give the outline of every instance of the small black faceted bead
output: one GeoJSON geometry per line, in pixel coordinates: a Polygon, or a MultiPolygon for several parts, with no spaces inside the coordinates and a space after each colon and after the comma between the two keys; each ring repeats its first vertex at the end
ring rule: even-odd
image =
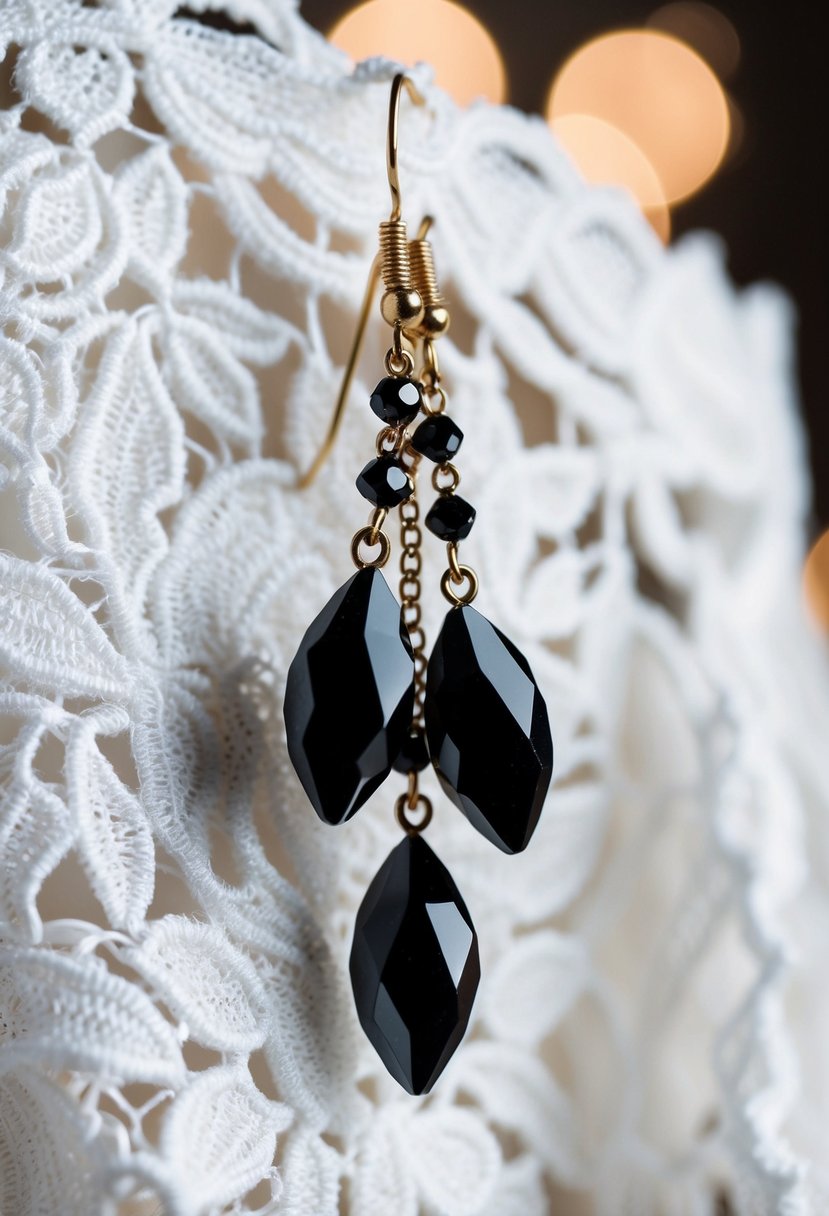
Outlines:
{"type": "Polygon", "coordinates": [[[397,758],[394,762],[393,767],[397,772],[406,773],[414,771],[421,772],[429,765],[429,755],[424,732],[420,730],[412,730],[407,734],[397,758]]]}
{"type": "Polygon", "coordinates": [[[389,377],[381,379],[370,398],[370,408],[382,420],[391,426],[405,425],[412,421],[420,411],[422,401],[420,388],[416,381],[408,377],[389,377]]]}
{"type": "Polygon", "coordinates": [[[426,527],[436,536],[447,543],[465,539],[470,533],[476,517],[476,510],[466,500],[455,494],[440,496],[431,507],[424,520],[426,527]]]}
{"type": "Polygon", "coordinates": [[[361,472],[356,481],[357,488],[366,499],[377,507],[394,508],[412,496],[414,487],[410,476],[399,462],[390,456],[381,456],[370,461],[361,472]]]}
{"type": "Polygon", "coordinates": [[[426,458],[439,464],[450,461],[457,453],[463,440],[463,432],[451,418],[444,414],[438,414],[427,418],[419,425],[412,438],[411,444],[414,449],[426,458]]]}

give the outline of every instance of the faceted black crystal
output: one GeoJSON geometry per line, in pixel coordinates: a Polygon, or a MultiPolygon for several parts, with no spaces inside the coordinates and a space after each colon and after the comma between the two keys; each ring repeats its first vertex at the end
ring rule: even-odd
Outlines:
{"type": "Polygon", "coordinates": [[[413,448],[428,459],[437,463],[449,462],[457,453],[463,440],[463,431],[445,414],[441,413],[428,417],[419,425],[410,442],[413,448]]]}
{"type": "Polygon", "coordinates": [[[470,533],[476,517],[476,510],[465,500],[456,494],[448,494],[439,496],[427,513],[424,522],[427,528],[440,539],[449,542],[465,539],[470,533]]]}
{"type": "Polygon", "coordinates": [[[526,659],[504,635],[470,605],[450,609],[434,646],[428,667],[425,712],[428,745],[434,767],[448,796],[461,808],[474,827],[506,853],[518,853],[527,846],[537,823],[552,776],[553,748],[546,706],[526,659]]]}
{"type": "Polygon", "coordinates": [[[387,777],[411,726],[414,698],[412,649],[399,606],[379,569],[368,568],[358,571],[333,596],[307,630],[288,672],[284,709],[288,751],[300,781],[321,820],[338,825],[351,817],[387,777]]]}
{"type": "Polygon", "coordinates": [[[363,1028],[391,1075],[411,1094],[428,1093],[464,1036],[481,973],[477,937],[468,911],[448,870],[420,836],[407,835],[388,857],[371,884],[358,911],[350,959],[350,972],[358,1015],[363,1028]]]}
{"type": "Polygon", "coordinates": [[[424,732],[420,729],[409,730],[400,752],[393,765],[395,771],[405,773],[422,771],[429,765],[429,755],[424,732]]]}
{"type": "Polygon", "coordinates": [[[362,495],[375,506],[390,508],[396,507],[409,498],[414,490],[413,482],[404,467],[391,456],[382,456],[372,460],[366,465],[357,478],[356,485],[362,495]]]}
{"type": "Polygon", "coordinates": [[[407,377],[385,377],[377,385],[370,398],[370,407],[376,415],[391,426],[406,425],[414,419],[420,410],[422,401],[420,388],[416,381],[407,377]]]}

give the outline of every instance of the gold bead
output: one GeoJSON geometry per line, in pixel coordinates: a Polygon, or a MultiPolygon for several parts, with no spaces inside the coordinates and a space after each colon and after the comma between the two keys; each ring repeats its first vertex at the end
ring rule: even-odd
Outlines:
{"type": "Polygon", "coordinates": [[[381,312],[384,319],[389,325],[400,325],[406,328],[411,328],[419,322],[423,314],[423,303],[420,293],[412,288],[397,287],[385,292],[381,300],[381,312]]]}
{"type": "Polygon", "coordinates": [[[424,309],[423,319],[417,324],[417,330],[422,336],[434,339],[446,333],[450,325],[450,315],[448,309],[441,304],[427,304],[424,309]]]}

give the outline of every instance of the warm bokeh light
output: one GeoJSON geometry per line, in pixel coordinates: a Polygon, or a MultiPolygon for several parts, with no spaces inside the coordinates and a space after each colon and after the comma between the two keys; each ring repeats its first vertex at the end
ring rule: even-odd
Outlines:
{"type": "Polygon", "coordinates": [[[742,111],[732,96],[727,94],[729,110],[730,133],[726,156],[730,160],[740,151],[745,137],[745,118],[742,111]]]}
{"type": "Polygon", "coordinates": [[[658,8],[648,20],[647,25],[677,37],[692,47],[703,57],[722,80],[727,80],[734,74],[739,64],[741,52],[740,39],[735,27],[726,15],[712,5],[698,0],[675,0],[658,8]]]}
{"type": "Polygon", "coordinates": [[[506,80],[503,62],[496,44],[482,23],[466,9],[448,0],[419,0],[414,8],[405,8],[401,0],[369,0],[346,14],[329,33],[330,40],[357,61],[379,54],[410,66],[420,61],[427,61],[434,66],[436,82],[460,104],[465,105],[481,96],[497,104],[505,100],[506,80]]]}
{"type": "Polygon", "coordinates": [[[551,86],[547,114],[552,121],[574,114],[586,114],[602,120],[619,129],[636,144],[657,173],[663,195],[641,200],[647,205],[677,202],[697,191],[716,170],[724,156],[729,141],[729,110],[725,93],[710,67],[691,47],[673,37],[654,30],[628,30],[601,36],[581,47],[567,60],[551,86]]]}
{"type": "Polygon", "coordinates": [[[617,185],[627,189],[642,207],[661,239],[666,243],[670,236],[670,216],[656,172],[639,147],[623,132],[604,120],[583,114],[569,114],[551,120],[553,131],[577,165],[585,179],[591,183],[617,185]],[[654,202],[661,197],[663,203],[654,202]]]}
{"type": "Polygon", "coordinates": [[[804,590],[807,603],[812,616],[825,631],[829,632],[829,531],[825,531],[818,539],[812,547],[807,557],[804,569],[804,590]]]}

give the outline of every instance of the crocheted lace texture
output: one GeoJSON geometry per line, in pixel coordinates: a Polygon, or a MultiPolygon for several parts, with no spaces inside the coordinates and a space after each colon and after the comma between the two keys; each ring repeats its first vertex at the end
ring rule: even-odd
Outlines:
{"type": "MultiPolygon", "coordinates": [[[[541,121],[481,104],[461,112],[418,71],[429,107],[404,111],[401,168],[409,219],[432,213],[437,261],[454,320],[440,353],[453,413],[465,431],[462,487],[480,514],[464,553],[482,577],[481,607],[527,654],[549,703],[558,753],[555,783],[531,848],[511,859],[490,847],[425,777],[437,811],[429,839],[456,879],[479,929],[484,977],[467,1039],[428,1100],[408,1099],[387,1076],[356,1024],[345,967],[356,905],[398,835],[387,787],[342,831],[318,823],[286,759],[281,704],[286,667],[307,624],[350,571],[349,536],[367,517],[352,480],[372,452],[376,423],[365,407],[388,336],[375,320],[341,442],[313,490],[295,489],[326,427],[387,194],[383,158],[390,64],[373,61],[354,72],[283,0],[234,0],[226,8],[262,35],[218,32],[164,0],[1,0],[8,105],[0,117],[0,644],[2,735],[0,750],[0,1211],[11,1216],[282,1214],[286,1216],[532,1216],[580,1214],[800,1213],[825,1211],[826,1065],[810,1050],[826,1020],[810,961],[829,917],[817,890],[827,789],[819,766],[829,732],[825,668],[798,609],[805,478],[789,368],[789,310],[773,289],[731,290],[713,239],[687,240],[666,252],[622,195],[584,187],[541,121]]],[[[424,613],[429,638],[441,623],[442,547],[426,535],[424,613]]]]}

